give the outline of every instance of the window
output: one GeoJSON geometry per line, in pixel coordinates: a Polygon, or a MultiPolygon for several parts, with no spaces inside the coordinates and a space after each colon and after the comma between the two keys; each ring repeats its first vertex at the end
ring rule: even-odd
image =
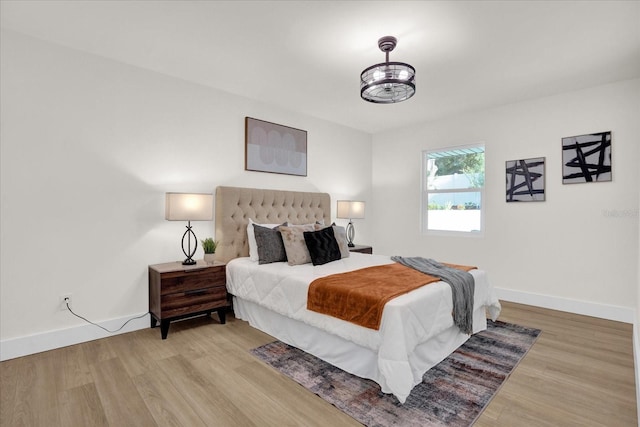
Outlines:
{"type": "Polygon", "coordinates": [[[484,211],[483,202],[485,161],[484,152],[484,143],[466,146],[435,150],[428,150],[423,152],[422,180],[423,184],[422,201],[422,217],[423,231],[430,234],[451,233],[461,234],[470,233],[478,236],[483,230],[483,216],[484,211]]]}

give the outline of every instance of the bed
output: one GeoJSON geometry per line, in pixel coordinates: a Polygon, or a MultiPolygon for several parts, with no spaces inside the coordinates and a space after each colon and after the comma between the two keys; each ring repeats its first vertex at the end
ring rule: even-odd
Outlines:
{"type": "MultiPolygon", "coordinates": [[[[216,191],[215,222],[218,259],[227,263],[227,288],[233,299],[233,307],[236,318],[248,321],[250,325],[288,344],[301,349],[350,373],[377,382],[383,392],[393,394],[403,404],[412,388],[420,382],[424,373],[449,355],[470,337],[453,324],[451,288],[446,283],[439,281],[394,298],[385,304],[379,329],[366,328],[347,321],[308,310],[306,305],[307,291],[310,283],[317,278],[344,272],[393,263],[389,256],[352,253],[347,257],[321,265],[306,264],[291,266],[284,262],[261,264],[249,258],[247,227],[250,219],[257,224],[311,224],[318,223],[331,224],[331,201],[328,193],[301,192],[230,187],[218,187],[216,191]]],[[[475,280],[475,291],[473,303],[473,334],[486,329],[486,316],[496,319],[500,311],[500,305],[483,270],[470,270],[475,280]]]]}

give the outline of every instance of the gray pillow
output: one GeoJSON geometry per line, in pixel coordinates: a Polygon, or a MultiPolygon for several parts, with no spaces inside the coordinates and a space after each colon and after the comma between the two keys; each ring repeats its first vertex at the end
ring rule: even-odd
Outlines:
{"type": "Polygon", "coordinates": [[[287,258],[281,234],[279,230],[280,225],[273,228],[262,227],[253,223],[255,237],[257,245],[258,257],[259,264],[264,264],[287,261],[287,258]]]}
{"type": "Polygon", "coordinates": [[[346,230],[344,227],[335,225],[335,222],[332,226],[334,233],[335,238],[339,248],[341,254],[341,258],[346,258],[350,256],[350,253],[347,240],[346,234],[346,230]]]}

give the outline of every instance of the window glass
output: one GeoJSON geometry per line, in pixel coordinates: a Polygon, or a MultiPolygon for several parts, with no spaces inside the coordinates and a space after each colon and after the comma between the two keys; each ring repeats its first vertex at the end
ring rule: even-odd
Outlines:
{"type": "Polygon", "coordinates": [[[457,147],[435,150],[428,150],[423,152],[423,187],[422,210],[423,230],[427,232],[481,233],[483,229],[483,216],[484,170],[485,166],[484,149],[484,143],[461,147],[457,147]]]}

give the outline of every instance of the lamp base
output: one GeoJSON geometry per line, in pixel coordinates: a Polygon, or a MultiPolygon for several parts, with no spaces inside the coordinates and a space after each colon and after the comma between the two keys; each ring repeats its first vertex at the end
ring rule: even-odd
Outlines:
{"type": "Polygon", "coordinates": [[[348,247],[353,247],[355,246],[353,242],[355,236],[355,232],[353,224],[351,220],[349,220],[349,222],[346,228],[346,233],[347,237],[348,247]]]}
{"type": "Polygon", "coordinates": [[[182,250],[187,258],[182,262],[182,265],[193,265],[197,263],[197,261],[193,259],[197,248],[197,239],[193,231],[189,220],[188,224],[182,238],[182,250]],[[191,236],[193,236],[194,242],[194,246],[191,250],[191,236]],[[185,248],[185,238],[187,238],[187,248],[185,248]]]}

